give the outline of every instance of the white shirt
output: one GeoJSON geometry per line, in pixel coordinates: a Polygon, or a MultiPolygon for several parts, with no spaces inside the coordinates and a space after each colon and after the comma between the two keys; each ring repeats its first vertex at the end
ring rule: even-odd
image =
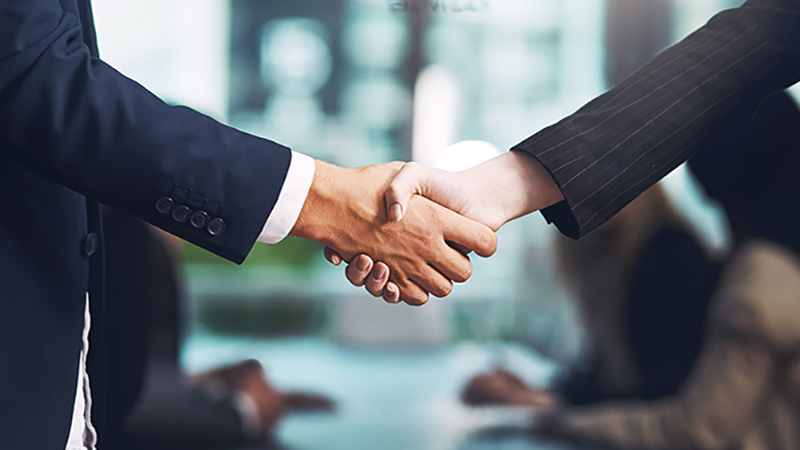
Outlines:
{"type": "MultiPolygon", "coordinates": [[[[277,201],[260,234],[258,241],[271,244],[278,243],[286,237],[294,226],[305,202],[315,173],[315,163],[313,159],[303,154],[292,151],[289,169],[277,201]]],[[[86,359],[89,349],[88,338],[91,320],[89,312],[89,298],[87,293],[86,301],[85,320],[83,335],[83,347],[80,354],[79,373],[70,432],[67,443],[66,450],[94,450],[96,443],[96,432],[91,423],[91,395],[88,375],[86,371],[86,359]]]]}
{"type": "Polygon", "coordinates": [[[88,375],[86,371],[86,360],[89,348],[89,343],[88,339],[91,326],[91,321],[89,309],[89,296],[87,292],[85,304],[84,324],[82,336],[83,346],[79,356],[79,372],[74,405],[72,422],[70,428],[70,432],[67,443],[66,450],[94,450],[96,443],[96,433],[91,423],[91,394],[88,375]]]}
{"type": "Polygon", "coordinates": [[[277,201],[258,239],[261,242],[272,244],[277,243],[286,237],[294,226],[305,202],[315,173],[315,161],[308,156],[293,151],[289,168],[282,188],[277,201]]]}

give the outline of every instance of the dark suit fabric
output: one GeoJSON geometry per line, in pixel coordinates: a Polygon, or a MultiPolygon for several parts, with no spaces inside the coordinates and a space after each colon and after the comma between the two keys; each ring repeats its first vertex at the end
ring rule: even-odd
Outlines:
{"type": "Polygon", "coordinates": [[[681,226],[669,224],[660,227],[645,241],[636,259],[632,262],[625,306],[623,313],[626,340],[640,383],[623,392],[608,387],[602,377],[604,360],[595,357],[587,367],[572,369],[555,385],[560,394],[572,405],[587,405],[610,400],[635,399],[653,399],[676,394],[687,377],[700,351],[705,333],[708,309],[719,274],[719,266],[707,256],[700,243],[681,226]]]}
{"type": "Polygon", "coordinates": [[[179,362],[182,311],[185,306],[180,274],[166,241],[143,222],[116,210],[105,209],[103,219],[106,266],[106,331],[103,341],[106,347],[107,383],[108,392],[112,393],[106,401],[106,415],[103,450],[114,450],[168,448],[220,448],[242,446],[245,442],[241,419],[228,396],[215,397],[203,389],[188,382],[179,362]]]}
{"type": "MultiPolygon", "coordinates": [[[[90,257],[85,251],[87,235],[92,232],[102,237],[98,201],[111,205],[233,261],[243,261],[275,204],[292,156],[286,147],[230,129],[188,108],[170,106],[99,60],[89,0],[3,0],[0,4],[0,224],[0,434],[5,449],[63,449],[66,444],[77,379],[85,294],[91,292],[94,333],[103,333],[103,241],[90,257]],[[217,236],[158,212],[154,205],[165,195],[194,211],[202,210],[227,222],[226,232],[217,236]]],[[[97,404],[102,405],[102,344],[90,350],[90,375],[97,404]]],[[[102,415],[95,411],[94,420],[102,423],[102,415]]]]}
{"type": "Polygon", "coordinates": [[[740,7],[721,12],[696,32],[663,52],[631,76],[572,115],[532,136],[513,149],[530,153],[547,168],[564,195],[565,201],[543,211],[545,217],[571,238],[579,238],[606,221],[647,188],[678,166],[698,150],[723,138],[738,126],[746,126],[761,101],[771,93],[787,88],[800,80],[800,0],[749,0],[740,7]]]}

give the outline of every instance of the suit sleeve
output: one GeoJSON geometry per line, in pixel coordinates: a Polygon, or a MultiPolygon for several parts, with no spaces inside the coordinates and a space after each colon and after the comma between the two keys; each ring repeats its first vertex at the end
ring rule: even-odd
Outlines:
{"type": "MultiPolygon", "coordinates": [[[[241,262],[254,244],[277,200],[291,160],[291,151],[278,144],[237,131],[188,108],[171,106],[95,57],[84,43],[80,21],[75,15],[63,11],[57,0],[4,0],[0,5],[0,158],[8,158],[93,199],[125,211],[232,261],[241,262]],[[172,212],[184,205],[190,213],[206,212],[193,221],[172,212]],[[215,219],[217,227],[212,230],[206,225],[215,219]],[[164,198],[172,200],[157,205],[164,198]]],[[[53,218],[54,229],[63,218],[53,218]]]]}
{"type": "Polygon", "coordinates": [[[586,105],[572,115],[528,138],[513,149],[528,152],[546,167],[563,193],[565,201],[544,210],[543,215],[569,237],[579,238],[606,221],[637,196],[687,159],[700,148],[724,137],[724,129],[735,129],[731,124],[747,122],[765,96],[790,86],[800,80],[800,0],[749,0],[743,6],[719,13],[704,26],[682,41],[663,52],[629,78],[586,105]]]}

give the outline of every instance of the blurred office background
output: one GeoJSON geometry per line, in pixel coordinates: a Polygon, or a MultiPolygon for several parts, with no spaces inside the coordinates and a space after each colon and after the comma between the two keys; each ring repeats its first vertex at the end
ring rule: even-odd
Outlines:
{"type": "MultiPolygon", "coordinates": [[[[235,127],[274,140],[314,157],[348,167],[410,159],[458,171],[494,156],[578,108],[667,45],[684,37],[721,9],[742,3],[734,0],[214,0],[93,1],[102,59],[168,101],[188,105],[235,127]]],[[[473,411],[458,405],[458,391],[469,376],[503,363],[535,380],[546,381],[564,363],[579,360],[584,342],[569,287],[561,284],[552,260],[553,229],[537,213],[506,225],[499,233],[499,252],[488,261],[473,257],[474,276],[445,299],[433,299],[423,308],[387,305],[345,282],[343,270],[327,263],[318,244],[290,238],[275,246],[258,244],[241,268],[188,245],[181,250],[190,306],[182,359],[189,373],[249,357],[259,358],[278,387],[320,390],[340,400],[337,416],[288,419],[277,435],[289,448],[471,449],[484,447],[468,433],[477,426],[494,421],[527,419],[517,411],[473,411]]],[[[685,213],[711,248],[722,249],[727,243],[726,231],[713,207],[705,203],[685,171],[681,168],[664,181],[673,201],[685,213]]]]}

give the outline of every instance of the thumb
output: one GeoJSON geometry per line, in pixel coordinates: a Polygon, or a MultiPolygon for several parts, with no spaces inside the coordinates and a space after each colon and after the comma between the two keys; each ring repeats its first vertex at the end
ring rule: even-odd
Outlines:
{"type": "Polygon", "coordinates": [[[393,221],[397,222],[401,220],[407,210],[409,201],[414,194],[423,194],[425,183],[426,185],[430,174],[430,168],[418,163],[411,162],[405,164],[396,175],[388,187],[384,196],[388,218],[393,221]]]}

